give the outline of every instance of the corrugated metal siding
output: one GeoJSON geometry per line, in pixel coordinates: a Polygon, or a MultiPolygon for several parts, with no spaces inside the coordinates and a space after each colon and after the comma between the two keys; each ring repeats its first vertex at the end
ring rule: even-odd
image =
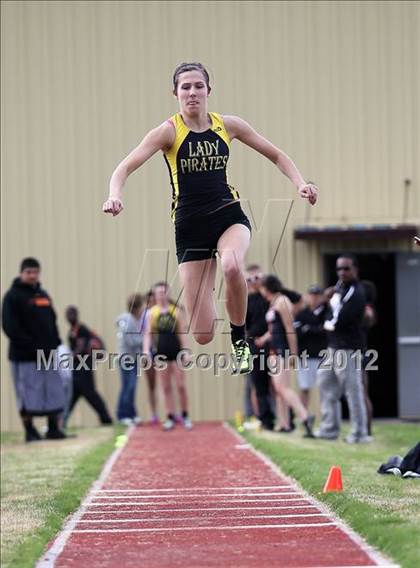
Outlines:
{"type": "MultiPolygon", "coordinates": [[[[64,336],[63,310],[70,302],[79,305],[83,321],[103,333],[110,349],[115,348],[114,319],[125,307],[125,297],[134,289],[145,291],[152,282],[165,276],[167,263],[165,249],[170,248],[169,275],[176,275],[172,226],[169,219],[169,183],[162,157],[157,155],[127,183],[124,215],[112,220],[100,213],[111,172],[118,161],[139,142],[145,132],[178,110],[171,92],[171,72],[181,60],[202,60],[214,76],[211,109],[243,117],[295,159],[305,176],[316,181],[322,190],[319,205],[312,209],[296,200],[283,238],[278,246],[293,189],[271,164],[235,143],[231,160],[230,181],[250,203],[257,227],[248,260],[260,260],[268,270],[276,251],[275,267],[284,282],[301,290],[321,277],[320,244],[293,242],[293,226],[305,223],[398,222],[404,219],[404,178],[412,178],[406,221],[418,222],[420,215],[419,168],[419,3],[409,2],[15,2],[2,2],[3,262],[3,290],[8,287],[24,255],[39,256],[43,265],[43,283],[54,299],[64,336]],[[263,218],[268,199],[287,200],[270,205],[263,218]]],[[[188,379],[194,418],[219,418],[231,416],[240,403],[242,380],[195,373],[188,379]]],[[[6,359],[2,361],[2,426],[7,429],[19,427],[6,359]]],[[[118,373],[98,372],[99,385],[114,408],[118,389],[118,373]]],[[[94,423],[95,417],[84,405],[74,414],[76,423],[94,423]]],[[[210,348],[219,351],[227,347],[226,337],[219,337],[210,348]]],[[[389,242],[366,244],[366,248],[390,248],[389,242]]],[[[145,384],[141,378],[141,407],[145,409],[145,384]]]]}

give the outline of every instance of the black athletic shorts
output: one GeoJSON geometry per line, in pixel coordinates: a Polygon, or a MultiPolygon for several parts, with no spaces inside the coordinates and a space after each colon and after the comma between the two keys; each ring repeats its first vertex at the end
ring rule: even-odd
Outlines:
{"type": "Polygon", "coordinates": [[[160,357],[160,359],[163,357],[165,361],[171,362],[172,361],[176,361],[179,354],[181,350],[175,351],[177,350],[172,350],[165,352],[161,352],[154,354],[153,359],[157,358],[155,357],[160,357]]]}
{"type": "Polygon", "coordinates": [[[210,259],[216,256],[218,242],[223,233],[231,226],[235,224],[244,224],[251,232],[251,226],[249,221],[242,209],[239,202],[235,202],[216,211],[206,215],[198,216],[192,216],[175,224],[176,251],[177,253],[178,264],[185,262],[210,259]]]}
{"type": "Polygon", "coordinates": [[[176,333],[161,331],[159,335],[155,351],[155,355],[160,355],[165,357],[167,361],[172,361],[176,360],[178,355],[181,350],[181,345],[178,337],[176,333]]]}

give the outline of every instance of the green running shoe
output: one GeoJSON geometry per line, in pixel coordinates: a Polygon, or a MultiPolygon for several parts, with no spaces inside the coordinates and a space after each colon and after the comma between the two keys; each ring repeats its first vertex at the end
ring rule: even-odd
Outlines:
{"type": "Polygon", "coordinates": [[[250,359],[251,355],[248,343],[245,340],[241,339],[232,344],[231,349],[233,369],[233,374],[248,374],[250,371],[250,359]]]}

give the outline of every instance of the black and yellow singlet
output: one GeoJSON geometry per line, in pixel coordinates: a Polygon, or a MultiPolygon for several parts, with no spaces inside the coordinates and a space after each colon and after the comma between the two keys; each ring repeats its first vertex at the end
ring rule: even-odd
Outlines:
{"type": "Polygon", "coordinates": [[[177,355],[181,349],[178,333],[178,308],[173,304],[169,304],[167,311],[163,311],[158,305],[154,305],[150,311],[150,320],[153,348],[153,352],[158,355],[162,355],[166,356],[168,360],[175,360],[177,355]]]}
{"type": "Polygon", "coordinates": [[[222,117],[216,113],[208,113],[212,123],[207,131],[199,133],[189,130],[179,112],[169,119],[175,127],[176,135],[174,143],[164,155],[169,170],[172,189],[172,205],[171,216],[173,221],[177,224],[194,214],[205,215],[215,211],[231,202],[239,199],[238,193],[227,182],[226,169],[229,157],[230,139],[224,125],[222,117]]]}

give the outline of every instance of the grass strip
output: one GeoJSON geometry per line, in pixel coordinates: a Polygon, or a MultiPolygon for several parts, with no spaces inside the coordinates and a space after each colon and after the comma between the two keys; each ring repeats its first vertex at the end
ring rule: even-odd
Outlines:
{"type": "Polygon", "coordinates": [[[43,553],[47,545],[61,529],[66,518],[77,509],[92,484],[98,477],[106,460],[115,448],[115,436],[121,432],[120,428],[106,430],[97,428],[78,432],[78,439],[55,442],[45,442],[9,447],[6,446],[16,439],[12,436],[3,436],[6,450],[3,454],[2,473],[2,514],[7,514],[10,520],[23,525],[27,522],[27,528],[15,539],[12,534],[2,539],[2,567],[12,566],[18,568],[32,567],[43,553]],[[81,448],[77,447],[80,441],[81,448]]]}
{"type": "Polygon", "coordinates": [[[420,483],[418,479],[403,479],[388,475],[380,475],[376,473],[380,464],[386,462],[391,455],[403,455],[420,440],[420,429],[418,425],[400,423],[386,424],[378,423],[374,427],[375,441],[367,445],[348,445],[340,441],[335,442],[303,439],[300,432],[292,434],[279,434],[268,432],[244,432],[244,436],[252,445],[270,458],[287,475],[292,477],[309,493],[325,504],[373,546],[396,561],[404,568],[418,568],[420,564],[420,483]],[[321,493],[331,465],[337,465],[342,468],[344,488],[342,493],[321,493]]]}

